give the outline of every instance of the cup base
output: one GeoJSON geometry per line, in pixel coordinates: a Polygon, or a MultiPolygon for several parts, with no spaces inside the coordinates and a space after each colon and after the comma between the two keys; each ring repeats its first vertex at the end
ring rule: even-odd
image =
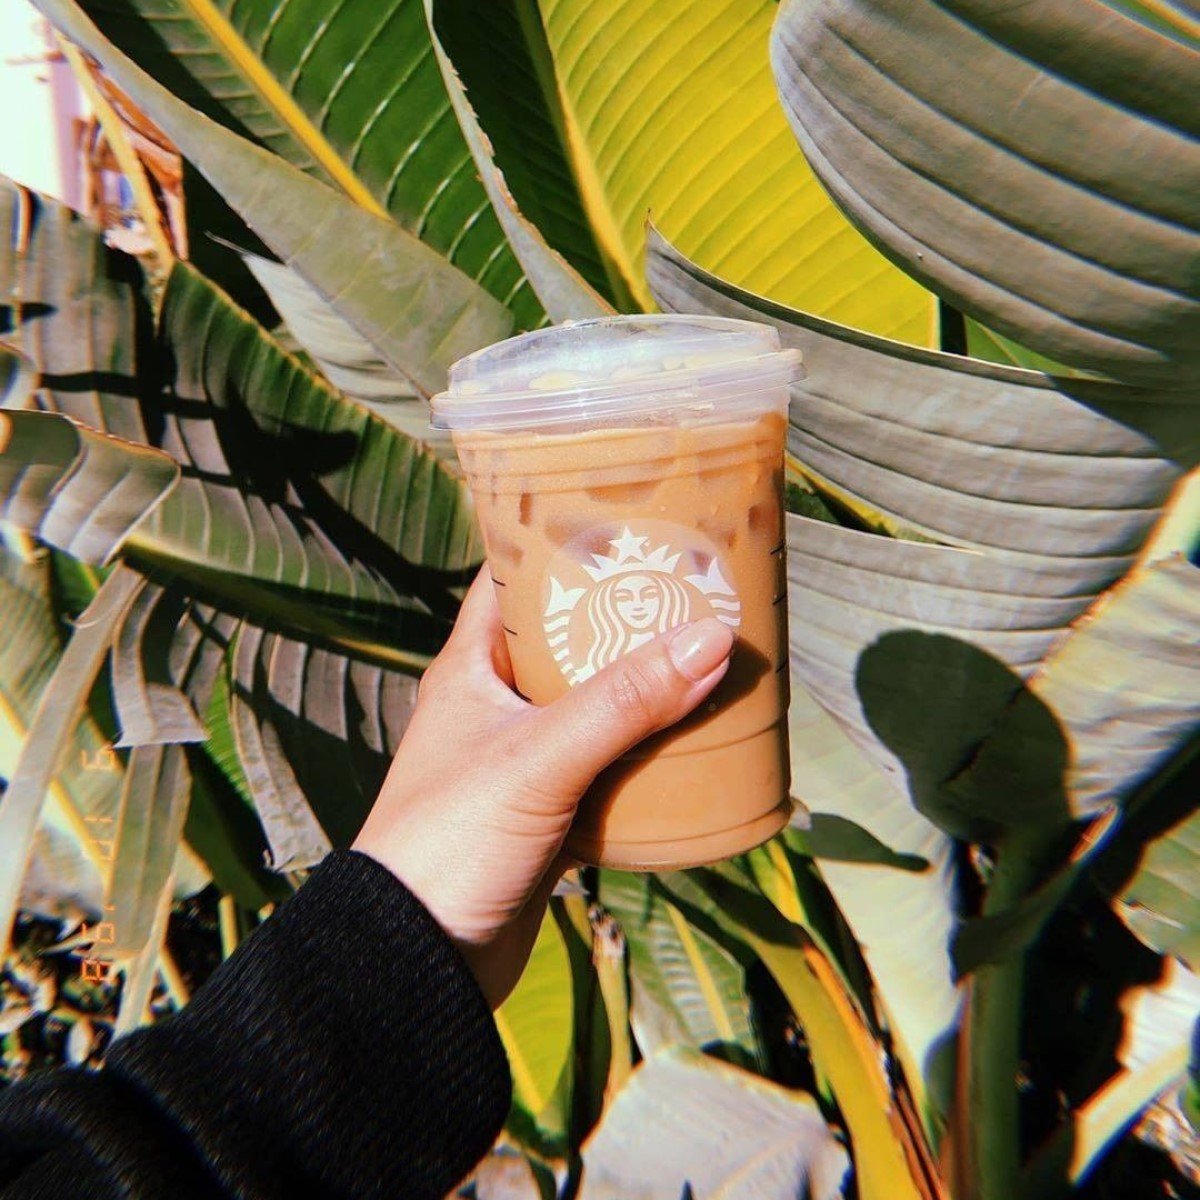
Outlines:
{"type": "Polygon", "coordinates": [[[788,824],[793,812],[792,800],[785,796],[775,808],[743,825],[691,838],[676,838],[669,841],[618,841],[590,839],[569,832],[563,846],[566,852],[586,865],[636,872],[655,872],[685,869],[717,863],[755,848],[773,837],[788,824]]]}

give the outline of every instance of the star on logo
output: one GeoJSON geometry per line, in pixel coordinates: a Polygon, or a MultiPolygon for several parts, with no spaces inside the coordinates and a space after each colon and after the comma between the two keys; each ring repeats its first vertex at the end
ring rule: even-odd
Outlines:
{"type": "Polygon", "coordinates": [[[609,544],[617,550],[616,562],[621,563],[632,557],[643,557],[639,552],[644,544],[649,540],[646,536],[634,536],[627,525],[618,539],[610,540],[609,544]]]}
{"type": "Polygon", "coordinates": [[[669,555],[669,545],[665,543],[647,552],[645,546],[651,540],[646,536],[634,535],[629,526],[625,526],[620,536],[607,542],[617,551],[612,557],[596,553],[591,554],[594,565],[581,562],[580,568],[594,580],[599,582],[613,575],[646,570],[667,573],[673,572],[681,556],[679,552],[669,555]]]}

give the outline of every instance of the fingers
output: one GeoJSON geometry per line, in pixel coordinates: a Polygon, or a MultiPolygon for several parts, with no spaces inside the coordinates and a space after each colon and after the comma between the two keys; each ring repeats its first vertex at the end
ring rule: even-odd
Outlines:
{"type": "Polygon", "coordinates": [[[476,574],[462,601],[451,635],[447,642],[447,649],[489,643],[494,635],[502,633],[501,621],[494,584],[486,561],[476,574]]]}
{"type": "Polygon", "coordinates": [[[727,669],[733,642],[731,630],[712,617],[660,634],[655,640],[617,660],[552,704],[530,714],[529,768],[567,792],[581,793],[604,767],[649,735],[672,724],[692,710],[714,687],[727,669]]]}
{"type": "Polygon", "coordinates": [[[486,666],[510,689],[514,683],[512,670],[494,583],[486,562],[477,573],[464,598],[451,634],[443,650],[445,656],[460,656],[479,666],[486,666]]]}

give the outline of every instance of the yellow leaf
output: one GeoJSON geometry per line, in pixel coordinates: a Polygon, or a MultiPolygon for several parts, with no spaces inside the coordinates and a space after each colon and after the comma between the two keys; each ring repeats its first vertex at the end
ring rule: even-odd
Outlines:
{"type": "Polygon", "coordinates": [[[811,172],[789,128],[776,94],[767,43],[777,5],[771,0],[697,0],[681,5],[652,0],[539,0],[553,56],[572,170],[597,241],[640,304],[652,305],[641,267],[647,215],[686,255],[727,280],[781,302],[853,326],[922,345],[936,345],[935,302],[931,294],[884,259],[839,213],[811,172]]]}

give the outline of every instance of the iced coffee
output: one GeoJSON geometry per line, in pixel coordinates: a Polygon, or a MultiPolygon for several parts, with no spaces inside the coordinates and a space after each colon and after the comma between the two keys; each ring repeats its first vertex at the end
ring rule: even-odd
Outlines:
{"type": "Polygon", "coordinates": [[[665,630],[711,615],[736,634],[729,671],[700,707],[679,723],[639,744],[600,776],[586,796],[567,840],[567,851],[588,863],[632,869],[665,869],[715,861],[754,847],[781,829],[789,815],[786,719],[788,684],[782,481],[788,386],[799,375],[798,354],[780,350],[773,329],[751,323],[699,317],[639,316],[586,321],[525,334],[464,359],[452,371],[450,390],[434,400],[434,421],[450,427],[479,515],[518,689],[532,702],[544,705],[665,630]]]}

